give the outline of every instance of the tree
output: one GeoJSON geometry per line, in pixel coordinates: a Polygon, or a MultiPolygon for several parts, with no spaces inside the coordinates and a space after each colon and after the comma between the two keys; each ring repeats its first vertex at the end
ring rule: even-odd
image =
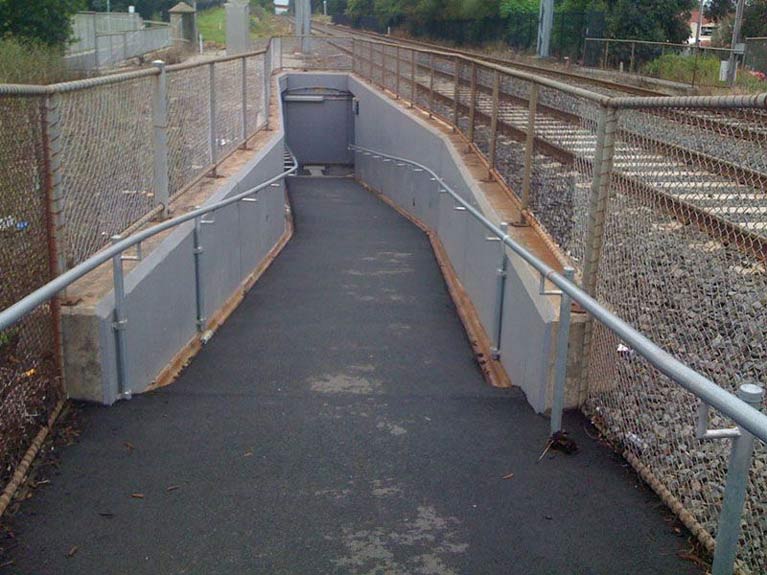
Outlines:
{"type": "Polygon", "coordinates": [[[638,39],[652,41],[681,43],[686,41],[690,35],[689,25],[690,11],[694,4],[694,0],[608,0],[608,30],[609,36],[615,38],[638,39]]]}
{"type": "Polygon", "coordinates": [[[744,11],[744,16],[742,28],[742,38],[753,37],[762,37],[767,36],[767,0],[750,0],[746,5],[744,11]]]}
{"type": "Polygon", "coordinates": [[[49,46],[63,46],[70,39],[72,31],[71,24],[71,17],[78,11],[85,8],[85,0],[35,0],[31,2],[27,0],[0,0],[0,37],[10,36],[23,40],[30,40],[42,43],[49,46]]]}
{"type": "Polygon", "coordinates": [[[704,14],[707,18],[716,22],[719,22],[730,14],[735,12],[736,4],[735,0],[710,0],[709,4],[704,9],[704,14]]]}

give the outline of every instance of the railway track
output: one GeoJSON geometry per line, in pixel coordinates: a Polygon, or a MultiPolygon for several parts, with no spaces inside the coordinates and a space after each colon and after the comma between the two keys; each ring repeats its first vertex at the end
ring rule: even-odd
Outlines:
{"type": "MultiPolygon", "coordinates": [[[[623,111],[637,120],[631,130],[625,128],[633,122],[624,121],[618,131],[613,166],[613,178],[625,189],[652,197],[656,206],[671,214],[684,224],[692,223],[706,230],[709,235],[726,243],[734,243],[767,262],[767,175],[765,171],[743,166],[743,156],[738,163],[680,145],[673,137],[683,129],[699,128],[699,133],[716,132],[722,140],[729,134],[721,125],[726,124],[730,132],[738,132],[756,160],[764,162],[764,143],[767,139],[767,124],[745,129],[737,117],[703,110],[685,110],[675,112],[669,134],[650,135],[637,131],[643,115],[656,115],[645,111],[623,111]]],[[[592,127],[585,125],[582,117],[566,107],[539,103],[535,120],[535,151],[550,170],[567,174],[573,170],[590,171],[596,145],[596,136],[592,127]]],[[[455,109],[455,73],[435,66],[434,81],[427,65],[416,62],[416,92],[427,94],[447,112],[439,115],[451,124],[455,120],[450,111],[455,109]]],[[[524,142],[527,130],[529,102],[526,98],[500,91],[499,96],[498,135],[511,141],[524,142]]],[[[489,82],[478,81],[475,119],[477,132],[488,130],[492,122],[493,90],[489,82]]],[[[471,87],[463,77],[458,88],[458,109],[464,123],[469,115],[471,87]]],[[[384,83],[384,74],[394,74],[392,70],[383,68],[379,51],[372,67],[377,68],[380,84],[384,83]]],[[[546,228],[559,243],[572,231],[546,228]]],[[[337,48],[350,54],[348,47],[336,44],[337,48]]],[[[428,101],[418,103],[429,108],[428,101]]],[[[400,62],[409,67],[409,60],[400,62]]]]}

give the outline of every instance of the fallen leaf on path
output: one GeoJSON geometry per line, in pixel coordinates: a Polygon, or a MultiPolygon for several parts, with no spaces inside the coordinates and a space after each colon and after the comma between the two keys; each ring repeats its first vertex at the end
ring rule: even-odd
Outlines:
{"type": "Polygon", "coordinates": [[[132,499],[133,498],[140,499],[144,499],[144,494],[142,493],[135,493],[131,494],[132,499]]]}
{"type": "Polygon", "coordinates": [[[168,487],[167,486],[166,491],[171,492],[176,490],[180,488],[180,486],[178,485],[172,485],[168,487]]]}
{"type": "Polygon", "coordinates": [[[514,473],[513,472],[501,477],[505,480],[510,479],[514,477],[514,473]]]}
{"type": "Polygon", "coordinates": [[[66,553],[66,558],[70,558],[74,557],[77,552],[78,552],[79,548],[76,544],[66,553]]]}

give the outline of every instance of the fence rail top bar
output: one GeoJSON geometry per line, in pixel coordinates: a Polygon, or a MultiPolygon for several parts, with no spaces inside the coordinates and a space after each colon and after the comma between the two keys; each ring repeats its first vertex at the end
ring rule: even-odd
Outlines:
{"type": "Polygon", "coordinates": [[[707,46],[697,46],[694,44],[689,44],[654,41],[649,41],[638,39],[612,38],[607,38],[585,37],[584,41],[600,42],[638,44],[685,48],[688,49],[709,50],[716,51],[731,52],[730,48],[707,46]]]}
{"type": "MultiPolygon", "coordinates": [[[[92,78],[67,82],[45,85],[7,84],[0,84],[0,96],[41,96],[78,91],[99,86],[109,85],[155,75],[161,73],[155,67],[151,67],[133,71],[113,74],[92,78]]],[[[179,71],[208,65],[212,63],[221,63],[264,54],[269,50],[266,48],[254,51],[230,56],[225,56],[197,62],[171,65],[166,67],[166,71],[179,71]]]]}
{"type": "Polygon", "coordinates": [[[641,333],[608,310],[588,294],[514,240],[452,189],[441,177],[428,167],[409,159],[390,155],[379,151],[353,145],[350,149],[387,158],[397,162],[406,163],[426,171],[461,205],[507,246],[546,278],[577,302],[596,319],[601,322],[629,346],[662,373],[749,431],[767,444],[767,416],[681,362],[658,346],[641,333]]]}
{"type": "Polygon", "coordinates": [[[127,237],[106,248],[52,280],[4,310],[0,311],[0,331],[7,329],[37,307],[51,299],[68,286],[117,255],[151,237],[199,217],[238,202],[296,172],[298,165],[297,159],[289,149],[292,167],[254,187],[216,203],[204,206],[177,217],[168,220],[127,237]]]}
{"type": "MultiPolygon", "coordinates": [[[[645,97],[635,96],[614,97],[605,95],[529,72],[525,72],[458,53],[408,46],[400,47],[415,52],[440,56],[451,59],[458,58],[467,63],[477,65],[489,70],[495,70],[514,77],[592,101],[600,105],[618,108],[664,107],[729,108],[767,108],[767,92],[754,95],[695,96],[686,97],[672,96],[645,97]]],[[[382,46],[397,47],[394,43],[368,39],[356,39],[361,42],[368,42],[382,46]]],[[[314,36],[319,39],[352,39],[352,36],[325,37],[314,36]]]]}
{"type": "MultiPolygon", "coordinates": [[[[767,108],[767,93],[747,96],[737,95],[730,96],[668,97],[643,97],[637,96],[611,97],[536,74],[521,71],[460,54],[430,49],[407,46],[405,49],[415,52],[440,56],[451,59],[458,58],[467,63],[477,65],[489,70],[494,70],[530,82],[592,101],[600,105],[621,108],[662,107],[679,107],[760,108],[767,108]]],[[[160,73],[155,67],[140,70],[95,78],[42,86],[38,85],[0,84],[0,96],[40,96],[86,89],[92,87],[117,83],[160,73]]],[[[225,56],[197,62],[176,64],[167,66],[165,71],[172,72],[264,54],[268,51],[269,47],[250,52],[231,56],[225,56]]],[[[312,38],[318,40],[352,40],[353,36],[327,36],[313,35],[312,38]]],[[[364,39],[359,41],[391,47],[398,47],[395,43],[364,39]]],[[[274,38],[295,39],[296,35],[284,35],[269,38],[269,45],[274,38]]]]}

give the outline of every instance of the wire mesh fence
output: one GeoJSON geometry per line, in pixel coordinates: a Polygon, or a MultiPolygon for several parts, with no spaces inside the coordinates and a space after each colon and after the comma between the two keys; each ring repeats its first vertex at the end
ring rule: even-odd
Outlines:
{"type": "MultiPolygon", "coordinates": [[[[153,69],[50,87],[0,87],[0,254],[0,308],[4,309],[49,281],[54,273],[73,267],[109,244],[111,237],[168,207],[169,197],[176,197],[265,125],[267,84],[271,77],[271,64],[262,52],[205,63],[153,69]],[[158,154],[167,158],[167,174],[158,173],[158,154]],[[157,136],[159,130],[167,134],[166,147],[157,136]]],[[[61,381],[58,306],[55,301],[38,307],[11,328],[0,332],[0,484],[7,480],[41,426],[46,424],[54,407],[63,396],[61,381]]]]}
{"type": "MultiPolygon", "coordinates": [[[[0,219],[0,307],[5,308],[50,279],[51,261],[49,255],[48,213],[46,169],[48,154],[45,139],[45,97],[0,97],[0,124],[4,128],[0,136],[0,219]]],[[[62,395],[54,359],[55,337],[52,305],[45,305],[38,308],[13,328],[0,332],[0,483],[6,483],[28,446],[29,441],[46,422],[53,407],[62,395]]]]}
{"type": "MultiPolygon", "coordinates": [[[[577,279],[610,309],[682,361],[733,393],[744,383],[763,384],[767,378],[767,275],[764,267],[767,248],[767,115],[763,108],[684,105],[609,107],[598,97],[549,85],[474,62],[414,49],[416,87],[412,93],[400,66],[399,95],[455,126],[477,150],[578,272],[577,279]]],[[[697,440],[695,430],[698,399],[664,376],[628,348],[602,324],[590,324],[584,345],[585,412],[681,517],[709,550],[713,551],[729,457],[728,442],[697,440]]],[[[738,558],[743,573],[761,573],[767,566],[767,448],[759,443],[751,470],[738,558]]],[[[357,39],[355,71],[377,84],[398,85],[382,78],[378,70],[393,68],[375,57],[383,51],[373,47],[373,67],[369,66],[371,45],[357,39]]],[[[712,415],[711,428],[728,427],[725,417],[712,415]]]]}
{"type": "Polygon", "coordinates": [[[727,48],[635,40],[602,38],[585,38],[584,43],[582,61],[585,66],[636,74],[696,86],[706,86],[711,87],[724,86],[728,83],[722,75],[722,63],[726,63],[730,58],[731,50],[727,48]]]}
{"type": "Polygon", "coordinates": [[[62,147],[60,165],[61,186],[65,193],[65,248],[67,267],[73,267],[109,243],[111,236],[119,233],[150,210],[154,204],[153,196],[152,95],[152,77],[137,79],[58,95],[62,147]]]}

